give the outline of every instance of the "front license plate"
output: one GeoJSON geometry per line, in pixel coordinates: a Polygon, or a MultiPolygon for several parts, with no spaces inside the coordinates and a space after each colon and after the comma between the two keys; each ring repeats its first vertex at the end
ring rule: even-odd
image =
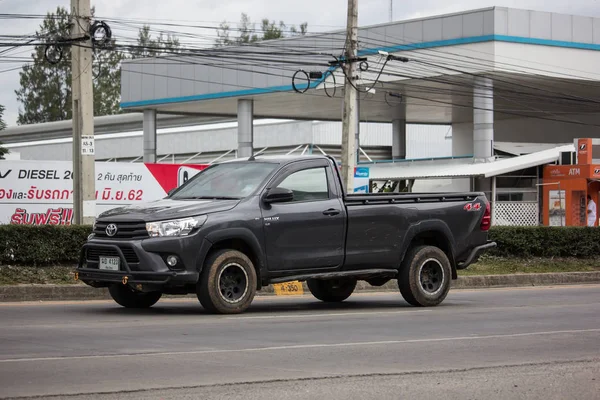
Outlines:
{"type": "Polygon", "coordinates": [[[119,270],[120,264],[120,259],[117,257],[100,257],[99,262],[99,269],[104,270],[111,270],[115,271],[119,270]]]}

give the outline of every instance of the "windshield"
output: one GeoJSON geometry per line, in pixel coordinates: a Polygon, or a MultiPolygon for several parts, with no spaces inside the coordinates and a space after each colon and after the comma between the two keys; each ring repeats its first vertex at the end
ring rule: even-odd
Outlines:
{"type": "Polygon", "coordinates": [[[220,164],[210,167],[195,176],[183,185],[174,193],[169,197],[173,199],[191,199],[206,198],[239,199],[249,195],[258,188],[258,187],[278,165],[270,163],[249,162],[236,163],[220,164]]]}

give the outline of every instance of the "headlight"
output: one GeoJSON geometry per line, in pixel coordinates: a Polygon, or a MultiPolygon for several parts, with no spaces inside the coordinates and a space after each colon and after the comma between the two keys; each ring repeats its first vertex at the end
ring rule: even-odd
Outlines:
{"type": "Polygon", "coordinates": [[[150,237],[165,237],[184,236],[189,235],[191,231],[203,225],[207,218],[206,214],[201,216],[193,217],[175,220],[152,222],[146,224],[147,231],[150,237]]]}

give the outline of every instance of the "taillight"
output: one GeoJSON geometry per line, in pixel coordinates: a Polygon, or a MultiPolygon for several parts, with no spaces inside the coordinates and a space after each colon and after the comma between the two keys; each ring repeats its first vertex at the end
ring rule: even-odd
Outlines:
{"type": "Polygon", "coordinates": [[[485,210],[484,215],[481,222],[480,229],[483,231],[487,231],[490,229],[491,225],[491,207],[489,202],[486,202],[486,206],[485,210]]]}

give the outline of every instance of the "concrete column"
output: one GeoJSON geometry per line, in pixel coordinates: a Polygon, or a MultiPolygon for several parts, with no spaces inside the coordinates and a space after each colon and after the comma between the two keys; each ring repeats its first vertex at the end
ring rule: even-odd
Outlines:
{"type": "Polygon", "coordinates": [[[253,152],[253,100],[241,99],[238,102],[238,145],[237,158],[247,158],[252,156],[253,152]]]}
{"type": "Polygon", "coordinates": [[[489,200],[491,204],[491,210],[492,224],[496,224],[496,213],[495,206],[496,208],[497,186],[497,177],[493,175],[492,179],[491,198],[489,200]]]}
{"type": "Polygon", "coordinates": [[[474,152],[473,147],[473,122],[468,122],[464,123],[452,123],[452,155],[455,157],[462,157],[467,156],[472,157],[474,152]]]}
{"type": "Polygon", "coordinates": [[[493,110],[494,106],[493,96],[494,96],[492,79],[484,77],[476,77],[474,81],[474,96],[473,101],[474,105],[473,118],[474,123],[473,130],[474,157],[476,162],[488,162],[493,161],[494,153],[493,149],[494,135],[494,114],[493,110]]]}
{"type": "Polygon", "coordinates": [[[143,161],[146,163],[155,163],[157,158],[156,153],[157,145],[156,147],[157,138],[156,110],[144,110],[143,115],[143,151],[144,149],[143,161]]]}
{"type": "Polygon", "coordinates": [[[392,159],[406,159],[406,120],[397,119],[392,121],[392,159]]]}
{"type": "Polygon", "coordinates": [[[360,147],[360,96],[357,96],[356,101],[357,112],[356,110],[357,117],[356,120],[355,141],[355,145],[356,153],[355,162],[357,165],[360,161],[360,154],[361,156],[360,147]]]}

